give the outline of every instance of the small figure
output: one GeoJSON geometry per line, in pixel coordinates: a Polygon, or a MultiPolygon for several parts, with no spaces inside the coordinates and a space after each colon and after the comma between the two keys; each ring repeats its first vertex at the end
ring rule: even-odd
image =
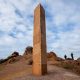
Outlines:
{"type": "Polygon", "coordinates": [[[66,57],[68,56],[64,55],[65,60],[68,58],[66,57]]]}
{"type": "Polygon", "coordinates": [[[72,60],[74,60],[74,57],[72,52],[71,55],[72,60]]]}

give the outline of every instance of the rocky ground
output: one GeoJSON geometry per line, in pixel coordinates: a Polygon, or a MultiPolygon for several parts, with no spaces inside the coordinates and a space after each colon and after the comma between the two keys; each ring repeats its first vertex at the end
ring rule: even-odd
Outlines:
{"type": "Polygon", "coordinates": [[[72,60],[65,60],[59,57],[57,57],[57,56],[54,52],[50,52],[47,54],[47,58],[48,64],[47,62],[48,68],[48,73],[46,75],[42,76],[33,76],[32,73],[32,62],[33,64],[32,57],[32,49],[34,48],[30,47],[27,47],[25,50],[24,54],[21,56],[21,54],[20,56],[18,52],[14,52],[9,56],[5,59],[1,59],[0,62],[0,80],[80,80],[80,75],[79,77],[80,73],[80,61],[72,60]]]}
{"type": "MultiPolygon", "coordinates": [[[[77,75],[69,71],[59,67],[52,65],[48,63],[48,73],[46,75],[42,76],[33,76],[32,73],[32,65],[27,65],[26,61],[19,61],[21,62],[12,63],[14,64],[9,64],[5,66],[3,66],[0,70],[0,80],[80,80],[80,76],[77,75]]],[[[2,66],[1,64],[0,68],[2,66]]]]}

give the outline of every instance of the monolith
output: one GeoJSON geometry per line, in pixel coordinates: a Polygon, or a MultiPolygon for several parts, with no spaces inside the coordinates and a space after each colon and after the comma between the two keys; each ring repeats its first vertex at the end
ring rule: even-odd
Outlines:
{"type": "Polygon", "coordinates": [[[45,11],[41,4],[39,4],[36,8],[34,12],[34,25],[33,40],[33,75],[43,75],[47,73],[47,59],[46,44],[46,28],[45,15],[45,11]]]}

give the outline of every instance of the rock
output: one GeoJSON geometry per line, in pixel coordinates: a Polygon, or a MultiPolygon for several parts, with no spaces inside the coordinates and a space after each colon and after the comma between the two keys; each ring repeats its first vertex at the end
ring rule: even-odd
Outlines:
{"type": "Polygon", "coordinates": [[[8,63],[14,63],[22,59],[22,56],[20,55],[18,56],[15,57],[15,56],[11,58],[6,62],[8,63]]]}
{"type": "Polygon", "coordinates": [[[46,54],[48,55],[47,56],[48,60],[57,60],[57,56],[54,52],[50,52],[46,54]]]}
{"type": "Polygon", "coordinates": [[[0,64],[4,63],[5,61],[5,59],[0,59],[0,64]]]}
{"type": "Polygon", "coordinates": [[[32,57],[33,47],[29,46],[25,49],[24,55],[23,53],[23,57],[27,60],[32,59],[32,57]]]}
{"type": "Polygon", "coordinates": [[[0,64],[5,63],[12,63],[19,60],[21,58],[17,58],[19,57],[19,53],[15,51],[16,52],[14,52],[9,56],[5,59],[0,60],[0,64]]]}
{"type": "Polygon", "coordinates": [[[33,64],[33,60],[31,59],[28,60],[28,65],[32,65],[33,64]]]}
{"type": "Polygon", "coordinates": [[[59,57],[57,57],[57,61],[63,61],[65,60],[59,57]]]}
{"type": "Polygon", "coordinates": [[[80,61],[80,58],[78,58],[77,61],[80,61]]]}
{"type": "Polygon", "coordinates": [[[12,63],[16,61],[17,60],[13,57],[14,58],[10,58],[7,62],[8,63],[12,63]]]}
{"type": "Polygon", "coordinates": [[[68,58],[65,60],[74,60],[72,58],[68,58]]]}
{"type": "Polygon", "coordinates": [[[11,56],[14,57],[20,56],[19,55],[19,53],[15,51],[16,52],[13,52],[11,56]]]}
{"type": "Polygon", "coordinates": [[[33,49],[33,47],[29,46],[25,49],[24,55],[23,53],[24,56],[30,54],[32,55],[33,49]]]}
{"type": "Polygon", "coordinates": [[[26,61],[27,66],[28,65],[32,65],[33,62],[32,57],[33,47],[29,46],[25,49],[24,55],[23,53],[23,57],[26,61]]]}

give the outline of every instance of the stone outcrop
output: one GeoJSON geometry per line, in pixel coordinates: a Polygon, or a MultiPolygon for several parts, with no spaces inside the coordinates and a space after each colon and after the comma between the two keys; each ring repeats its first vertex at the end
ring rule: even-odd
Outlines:
{"type": "Polygon", "coordinates": [[[26,48],[24,52],[23,56],[26,60],[30,60],[31,62],[32,59],[33,47],[29,46],[27,47],[26,48]]]}
{"type": "Polygon", "coordinates": [[[15,57],[19,56],[19,53],[15,51],[15,52],[12,53],[11,57],[15,57]]]}
{"type": "Polygon", "coordinates": [[[32,59],[33,47],[29,46],[27,47],[26,48],[24,52],[23,57],[26,61],[26,62],[28,65],[32,65],[33,61],[32,59]]]}
{"type": "Polygon", "coordinates": [[[3,63],[8,63],[6,64],[11,63],[13,63],[21,59],[21,57],[18,52],[14,51],[16,52],[14,52],[9,56],[5,59],[0,60],[1,65],[3,63]]]}
{"type": "Polygon", "coordinates": [[[48,60],[57,60],[57,56],[54,52],[50,52],[46,54],[48,55],[47,56],[48,60]]]}
{"type": "Polygon", "coordinates": [[[78,58],[77,61],[80,61],[80,58],[78,58]]]}
{"type": "Polygon", "coordinates": [[[27,56],[25,55],[31,54],[32,56],[33,48],[34,47],[28,46],[25,50],[24,54],[22,55],[27,56]]]}

